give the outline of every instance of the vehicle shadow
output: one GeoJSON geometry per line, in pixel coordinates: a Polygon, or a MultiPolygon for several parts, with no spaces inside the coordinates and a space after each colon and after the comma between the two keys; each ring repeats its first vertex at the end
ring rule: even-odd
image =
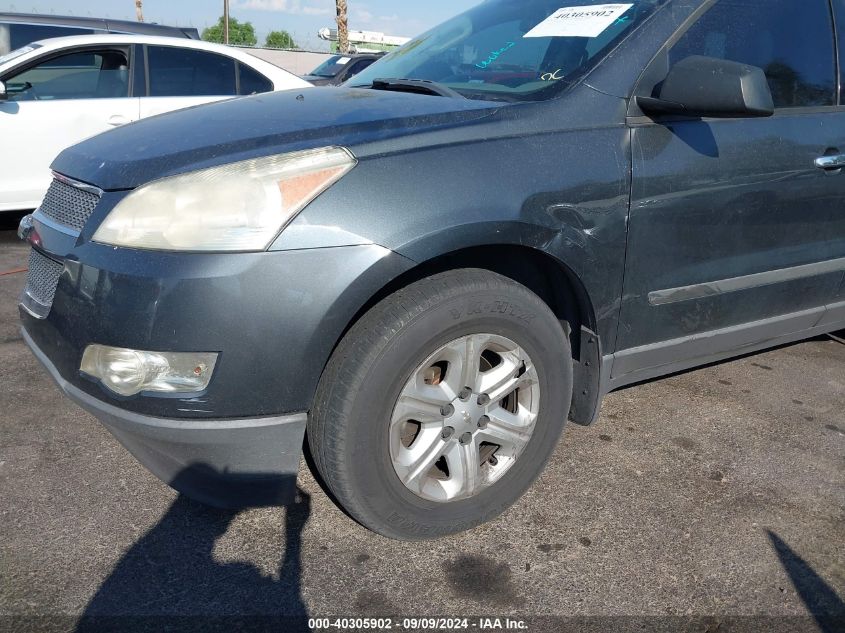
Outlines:
{"type": "Polygon", "coordinates": [[[771,347],[726,358],[659,376],[654,378],[650,378],[623,386],[617,391],[625,391],[643,385],[663,381],[669,378],[692,374],[707,369],[724,365],[729,365],[739,361],[765,355],[780,350],[791,348],[796,348],[811,342],[826,342],[832,339],[845,339],[845,329],[834,333],[817,335],[813,337],[793,342],[785,343],[771,347]]]}
{"type": "MultiPolygon", "coordinates": [[[[213,551],[217,540],[225,534],[241,510],[221,510],[204,505],[179,495],[160,521],[127,551],[94,595],[76,625],[76,633],[107,631],[245,631],[274,629],[294,632],[309,631],[307,608],[302,598],[302,533],[311,513],[310,495],[295,486],[295,479],[291,477],[281,485],[296,493],[284,496],[293,498],[278,512],[284,512],[284,553],[276,574],[269,575],[247,562],[221,562],[214,560],[213,551]]],[[[179,487],[178,476],[172,485],[179,487]]]]}
{"type": "Polygon", "coordinates": [[[845,631],[845,603],[837,594],[813,569],[808,563],[804,560],[773,532],[767,531],[769,539],[798,594],[807,609],[816,621],[822,633],[832,633],[845,631]]]}

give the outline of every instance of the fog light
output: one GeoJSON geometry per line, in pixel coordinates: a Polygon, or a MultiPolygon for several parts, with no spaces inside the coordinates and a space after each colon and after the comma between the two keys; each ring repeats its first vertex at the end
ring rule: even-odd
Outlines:
{"type": "Polygon", "coordinates": [[[208,387],[217,359],[217,353],[177,353],[151,352],[105,346],[95,344],[87,347],[83,355],[80,370],[84,373],[99,380],[110,390],[120,395],[131,396],[143,392],[176,393],[190,393],[201,392],[208,387]]]}

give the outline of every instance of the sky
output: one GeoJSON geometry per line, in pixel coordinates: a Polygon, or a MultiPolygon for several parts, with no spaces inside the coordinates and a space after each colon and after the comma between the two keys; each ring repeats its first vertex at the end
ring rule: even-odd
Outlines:
{"type": "MultiPolygon", "coordinates": [[[[270,30],[288,30],[300,47],[321,50],[328,46],[315,35],[320,28],[335,26],[335,0],[230,0],[230,15],[240,21],[249,21],[254,25],[260,45],[270,30]]],[[[384,32],[389,35],[412,37],[456,14],[478,4],[482,0],[348,0],[350,29],[384,32]]],[[[135,20],[135,0],[0,0],[0,11],[10,11],[102,17],[135,20]]],[[[217,22],[223,11],[223,0],[144,0],[145,21],[196,27],[200,30],[217,22]]]]}

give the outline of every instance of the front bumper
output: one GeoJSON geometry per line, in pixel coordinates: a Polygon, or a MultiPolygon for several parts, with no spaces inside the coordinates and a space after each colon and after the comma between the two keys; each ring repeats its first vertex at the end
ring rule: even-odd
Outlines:
{"type": "MultiPolygon", "coordinates": [[[[363,305],[392,279],[409,268],[410,261],[376,245],[259,253],[225,254],[176,254],[134,251],[86,243],[73,248],[58,265],[62,268],[54,298],[46,318],[37,318],[23,306],[20,311],[23,327],[64,379],[83,393],[127,411],[157,418],[196,419],[266,418],[309,410],[320,377],[334,347],[363,305]],[[80,374],[79,367],[85,349],[92,344],[160,352],[212,352],[220,355],[207,391],[194,394],[146,394],[125,398],[108,391],[100,384],[80,374]]],[[[48,257],[58,252],[44,239],[41,249],[48,257]]]]}
{"type": "Polygon", "coordinates": [[[289,502],[298,470],[307,418],[320,377],[338,339],[364,306],[387,283],[413,266],[411,261],[374,244],[249,253],[204,254],[151,252],[109,247],[57,230],[35,213],[30,240],[36,261],[48,264],[47,272],[32,264],[20,312],[25,341],[67,396],[97,417],[144,466],[174,488],[197,500],[223,507],[268,505],[289,502]],[[201,393],[117,395],[79,371],[84,350],[92,344],[162,352],[212,352],[219,357],[207,389],[201,393]],[[24,301],[31,291],[44,301],[43,310],[33,310],[24,301]],[[43,280],[52,270],[55,293],[45,292],[43,280]]]}
{"type": "Polygon", "coordinates": [[[92,414],[151,472],[178,491],[194,499],[217,507],[234,508],[288,504],[294,494],[307,419],[306,412],[275,417],[221,420],[194,420],[158,418],[126,411],[93,397],[63,379],[57,369],[24,328],[23,338],[36,357],[44,366],[65,395],[92,414]]]}

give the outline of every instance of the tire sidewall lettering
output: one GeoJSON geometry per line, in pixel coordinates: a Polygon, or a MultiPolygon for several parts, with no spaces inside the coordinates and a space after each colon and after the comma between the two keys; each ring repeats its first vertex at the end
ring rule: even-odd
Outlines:
{"type": "Polygon", "coordinates": [[[489,314],[510,316],[526,325],[531,325],[536,318],[536,313],[521,306],[511,300],[501,299],[487,300],[461,301],[459,306],[449,308],[449,313],[453,320],[457,321],[463,318],[485,315],[489,314]]]}

